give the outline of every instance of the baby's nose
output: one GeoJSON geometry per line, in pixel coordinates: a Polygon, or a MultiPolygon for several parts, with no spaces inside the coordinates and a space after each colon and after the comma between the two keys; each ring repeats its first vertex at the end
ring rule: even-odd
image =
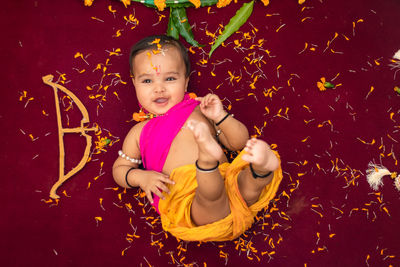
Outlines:
{"type": "Polygon", "coordinates": [[[159,83],[155,84],[155,91],[158,92],[164,92],[165,90],[165,88],[163,83],[159,83]]]}

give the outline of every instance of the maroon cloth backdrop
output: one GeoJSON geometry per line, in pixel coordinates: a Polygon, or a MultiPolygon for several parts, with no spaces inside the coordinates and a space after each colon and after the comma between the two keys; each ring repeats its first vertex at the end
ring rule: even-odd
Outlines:
{"type": "MultiPolygon", "coordinates": [[[[213,38],[207,32],[218,34],[219,24],[226,25],[243,2],[233,3],[225,8],[188,8],[187,12],[196,40],[205,45],[204,52],[196,48],[191,56],[193,71],[189,88],[201,96],[211,91],[222,97],[226,106],[231,105],[231,112],[248,126],[250,133],[276,145],[281,156],[284,178],[276,197],[268,208],[259,214],[259,220],[245,235],[231,242],[215,243],[186,243],[164,233],[156,214],[136,189],[125,191],[114,183],[111,170],[124,136],[134,124],[130,116],[139,109],[129,75],[128,58],[130,46],[145,35],[165,33],[169,11],[158,12],[135,2],[127,8],[117,1],[96,0],[92,7],[84,7],[83,1],[4,1],[1,9],[2,41],[1,48],[3,93],[0,99],[1,147],[1,253],[4,266],[170,266],[188,264],[199,266],[267,266],[400,266],[399,194],[389,177],[384,177],[384,185],[375,193],[366,182],[365,171],[370,161],[382,164],[392,171],[400,171],[400,167],[396,159],[400,159],[400,97],[393,89],[400,84],[400,74],[389,66],[394,53],[400,49],[400,35],[399,24],[400,2],[396,0],[377,1],[307,0],[301,6],[294,0],[272,0],[267,8],[257,1],[248,22],[215,51],[211,59],[206,56],[213,38]],[[48,203],[50,187],[58,180],[58,152],[57,122],[52,88],[42,83],[42,75],[53,74],[56,81],[63,74],[65,86],[77,95],[89,110],[90,126],[98,125],[101,132],[93,133],[93,150],[98,139],[107,137],[114,142],[98,154],[93,154],[90,162],[58,190],[60,201],[48,203]],[[322,92],[316,87],[321,76],[338,86],[322,92]],[[126,21],[130,15],[138,20],[136,27],[126,21]],[[117,72],[124,83],[118,83],[117,72]],[[99,89],[100,82],[107,90],[99,89]]],[[[76,165],[81,158],[85,142],[78,134],[66,134],[66,171],[76,165]]],[[[68,110],[69,99],[62,98],[63,126],[78,127],[81,116],[76,106],[68,110]]]]}

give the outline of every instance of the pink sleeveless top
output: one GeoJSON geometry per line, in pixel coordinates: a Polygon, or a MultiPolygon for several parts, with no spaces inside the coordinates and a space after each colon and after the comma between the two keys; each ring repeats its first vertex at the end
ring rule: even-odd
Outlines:
{"type": "MultiPolygon", "coordinates": [[[[164,164],[169,152],[169,150],[173,140],[183,126],[190,115],[199,103],[200,102],[190,98],[187,93],[182,101],[170,109],[165,115],[153,118],[143,127],[140,138],[140,150],[144,168],[148,170],[153,170],[158,172],[162,172],[164,164]]],[[[156,194],[152,196],[154,201],[153,205],[159,213],[158,207],[159,198],[156,194]]]]}

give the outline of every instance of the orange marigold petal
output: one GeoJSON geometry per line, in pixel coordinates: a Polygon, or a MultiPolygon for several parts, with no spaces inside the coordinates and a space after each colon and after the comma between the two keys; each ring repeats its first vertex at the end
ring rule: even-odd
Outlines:
{"type": "Polygon", "coordinates": [[[191,92],[187,95],[189,95],[190,99],[194,99],[198,97],[197,96],[195,93],[191,92]]]}
{"type": "Polygon", "coordinates": [[[200,0],[189,0],[195,7],[196,8],[200,7],[201,4],[200,0]]]}
{"type": "Polygon", "coordinates": [[[232,0],[219,0],[217,4],[218,9],[219,8],[224,7],[230,4],[232,0]]]}
{"type": "Polygon", "coordinates": [[[93,0],[84,0],[84,5],[87,6],[91,6],[93,2],[93,0]]]}
{"type": "Polygon", "coordinates": [[[165,9],[166,5],[166,0],[154,0],[154,4],[155,4],[159,11],[163,11],[165,9]]]}
{"type": "Polygon", "coordinates": [[[264,6],[268,6],[269,4],[269,0],[262,0],[262,1],[264,5],[264,6]]]}
{"type": "Polygon", "coordinates": [[[318,87],[320,91],[325,91],[326,89],[323,84],[324,83],[318,82],[317,83],[317,87],[318,87]]]}

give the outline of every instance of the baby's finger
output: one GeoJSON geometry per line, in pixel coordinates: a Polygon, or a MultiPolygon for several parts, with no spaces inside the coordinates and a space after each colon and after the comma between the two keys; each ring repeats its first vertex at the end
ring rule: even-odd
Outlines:
{"type": "Polygon", "coordinates": [[[207,105],[207,101],[205,97],[204,97],[201,102],[200,105],[201,108],[205,108],[207,105]]]}
{"type": "Polygon", "coordinates": [[[208,98],[210,94],[211,93],[209,93],[205,95],[204,98],[208,98]]]}
{"type": "Polygon", "coordinates": [[[211,101],[212,99],[212,94],[207,94],[205,98],[205,101],[204,101],[207,106],[211,101]]]}
{"type": "Polygon", "coordinates": [[[175,183],[176,182],[170,179],[169,179],[168,175],[167,177],[164,177],[163,182],[174,185],[175,183]]]}
{"type": "Polygon", "coordinates": [[[210,94],[210,98],[209,96],[210,101],[214,101],[218,99],[218,96],[214,94],[210,94]]]}
{"type": "Polygon", "coordinates": [[[251,139],[246,142],[246,147],[250,147],[252,143],[251,140],[251,139]]]}
{"type": "Polygon", "coordinates": [[[250,156],[253,156],[252,151],[252,149],[251,148],[246,146],[244,149],[244,151],[248,152],[244,155],[250,156]]]}
{"type": "Polygon", "coordinates": [[[164,199],[164,197],[159,189],[157,187],[153,189],[152,192],[159,197],[161,198],[159,199],[164,199]]]}
{"type": "Polygon", "coordinates": [[[246,143],[245,149],[246,151],[250,151],[253,147],[254,144],[249,141],[246,143]]]}
{"type": "Polygon", "coordinates": [[[149,200],[152,205],[154,201],[153,200],[153,199],[151,191],[145,191],[147,199],[149,200]]]}
{"type": "Polygon", "coordinates": [[[161,182],[156,185],[156,186],[164,192],[168,194],[170,193],[170,191],[166,185],[163,183],[161,182]]]}
{"type": "Polygon", "coordinates": [[[214,94],[210,94],[210,102],[213,102],[218,100],[218,96],[214,94]]]}
{"type": "Polygon", "coordinates": [[[252,157],[248,154],[244,154],[243,156],[242,154],[242,158],[244,161],[251,162],[252,161],[252,157]]]}

